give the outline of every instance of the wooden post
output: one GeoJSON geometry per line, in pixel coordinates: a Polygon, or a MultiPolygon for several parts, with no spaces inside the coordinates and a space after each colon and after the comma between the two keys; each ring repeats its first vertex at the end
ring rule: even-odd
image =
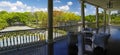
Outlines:
{"type": "Polygon", "coordinates": [[[54,53],[53,47],[54,49],[53,44],[53,0],[48,0],[48,55],[53,55],[54,53]]]}
{"type": "Polygon", "coordinates": [[[84,30],[85,26],[85,18],[84,7],[84,2],[85,1],[81,0],[81,17],[82,21],[81,19],[82,23],[82,27],[84,30]]]}
{"type": "Polygon", "coordinates": [[[103,31],[105,34],[106,30],[106,10],[104,10],[104,20],[103,18],[104,22],[104,29],[103,31]]]}
{"type": "MultiPolygon", "coordinates": [[[[84,0],[81,0],[81,13],[82,25],[82,29],[86,28],[85,27],[85,19],[84,6],[84,0]]],[[[83,50],[82,54],[84,55],[85,49],[84,36],[83,34],[82,36],[82,50],[83,50]]]]}
{"type": "Polygon", "coordinates": [[[109,9],[108,14],[109,12],[108,17],[109,15],[108,19],[108,23],[109,27],[108,32],[110,35],[110,27],[111,17],[110,13],[111,15],[111,11],[109,9]]]}
{"type": "Polygon", "coordinates": [[[98,7],[97,5],[96,8],[96,29],[97,27],[96,33],[100,32],[99,31],[99,17],[98,10],[99,12],[98,7]]]}

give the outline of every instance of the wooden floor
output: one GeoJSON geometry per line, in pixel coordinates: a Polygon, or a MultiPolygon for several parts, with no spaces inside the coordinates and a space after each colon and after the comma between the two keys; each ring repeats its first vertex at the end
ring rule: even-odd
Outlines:
{"type": "MultiPolygon", "coordinates": [[[[111,32],[111,36],[108,42],[108,48],[107,55],[120,55],[120,29],[116,28],[112,28],[111,32]]],[[[42,46],[42,48],[38,46],[33,47],[25,49],[19,49],[14,51],[10,51],[6,53],[0,54],[1,55],[47,55],[47,45],[43,45],[45,46],[42,46]]],[[[65,39],[54,43],[54,55],[68,55],[69,51],[68,53],[68,46],[67,39],[65,39]]],[[[78,55],[82,55],[81,39],[82,38],[78,37],[78,55]]]]}
{"type": "Polygon", "coordinates": [[[108,55],[120,55],[120,27],[110,27],[112,28],[111,31],[111,36],[108,42],[109,42],[108,45],[108,55]]]}

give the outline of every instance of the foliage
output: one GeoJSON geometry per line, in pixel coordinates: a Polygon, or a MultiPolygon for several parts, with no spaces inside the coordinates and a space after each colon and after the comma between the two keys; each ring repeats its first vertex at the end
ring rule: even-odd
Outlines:
{"type": "Polygon", "coordinates": [[[53,22],[54,24],[52,25],[56,26],[59,25],[57,24],[61,22],[64,23],[69,22],[72,21],[70,22],[75,21],[80,21],[80,16],[75,14],[75,13],[68,12],[58,11],[54,11],[53,14],[53,22]]]}
{"type": "MultiPolygon", "coordinates": [[[[31,12],[14,12],[0,11],[0,29],[2,29],[8,26],[10,26],[17,23],[21,23],[28,26],[36,28],[41,28],[49,26],[48,25],[48,13],[46,12],[41,11],[31,12]]],[[[62,21],[62,23],[77,22],[81,20],[81,16],[80,15],[76,15],[76,14],[71,12],[57,11],[53,11],[53,26],[58,26],[62,21]]],[[[111,19],[112,17],[111,22],[113,24],[120,24],[120,15],[114,14],[112,14],[111,19]]],[[[89,22],[96,22],[96,20],[95,15],[87,15],[85,18],[86,21],[89,22]]],[[[104,15],[103,17],[104,14],[103,13],[99,13],[99,22],[102,23],[103,23],[103,19],[104,15]]],[[[107,17],[108,19],[108,14],[107,17]]]]}
{"type": "MultiPolygon", "coordinates": [[[[19,24],[17,23],[22,24],[23,24],[28,26],[36,28],[41,28],[49,26],[48,25],[47,21],[48,23],[48,13],[46,12],[41,11],[31,12],[14,12],[0,11],[0,23],[1,21],[0,25],[0,29],[2,29],[8,26],[14,25],[15,24],[19,24]]],[[[60,23],[59,22],[63,21],[61,22],[75,21],[79,21],[80,20],[80,16],[70,12],[57,11],[53,11],[53,26],[56,26],[60,23]]]]}
{"type": "Polygon", "coordinates": [[[114,14],[112,14],[111,17],[111,23],[115,25],[120,25],[120,15],[114,14]]]}

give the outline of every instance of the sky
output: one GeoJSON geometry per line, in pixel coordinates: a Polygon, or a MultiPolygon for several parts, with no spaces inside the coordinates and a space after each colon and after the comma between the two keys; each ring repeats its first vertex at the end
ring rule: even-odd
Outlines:
{"type": "MultiPolygon", "coordinates": [[[[48,3],[47,5],[48,1],[49,0],[0,0],[0,11],[4,10],[10,12],[27,12],[25,11],[29,12],[42,11],[46,12],[47,10],[48,3]]],[[[78,0],[53,0],[54,6],[54,8],[53,6],[54,10],[56,10],[68,12],[72,12],[76,14],[80,15],[81,11],[80,12],[81,7],[80,9],[80,4],[78,0]]],[[[95,14],[95,7],[91,5],[87,4],[87,7],[85,9],[85,15],[95,14]]],[[[102,12],[102,10],[101,8],[99,12],[102,12]]]]}

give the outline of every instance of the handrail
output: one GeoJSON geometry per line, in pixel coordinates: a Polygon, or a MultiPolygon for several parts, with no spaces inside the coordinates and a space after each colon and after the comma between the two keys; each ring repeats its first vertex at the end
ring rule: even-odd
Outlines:
{"type": "MultiPolygon", "coordinates": [[[[63,26],[52,27],[55,28],[61,28],[66,27],[77,26],[82,25],[82,23],[77,23],[79,24],[74,24],[70,25],[72,24],[63,26]]],[[[87,22],[84,24],[95,24],[95,22],[91,23],[92,22],[87,22]]]]}
{"type": "Polygon", "coordinates": [[[4,33],[11,32],[17,32],[24,31],[28,31],[39,30],[44,30],[48,28],[36,28],[34,29],[30,29],[22,30],[18,30],[6,31],[0,31],[0,33],[4,33]]]}
{"type": "MultiPolygon", "coordinates": [[[[6,31],[0,31],[0,33],[13,32],[17,32],[24,31],[28,31],[39,30],[43,30],[48,29],[46,26],[45,28],[41,28],[29,29],[22,30],[18,30],[6,31]]],[[[82,23],[77,23],[79,24],[71,24],[73,25],[69,24],[71,25],[59,26],[58,26],[52,28],[62,28],[66,27],[77,26],[82,25],[82,23]]],[[[95,24],[95,22],[91,23],[92,22],[86,22],[86,24],[95,24]]]]}

